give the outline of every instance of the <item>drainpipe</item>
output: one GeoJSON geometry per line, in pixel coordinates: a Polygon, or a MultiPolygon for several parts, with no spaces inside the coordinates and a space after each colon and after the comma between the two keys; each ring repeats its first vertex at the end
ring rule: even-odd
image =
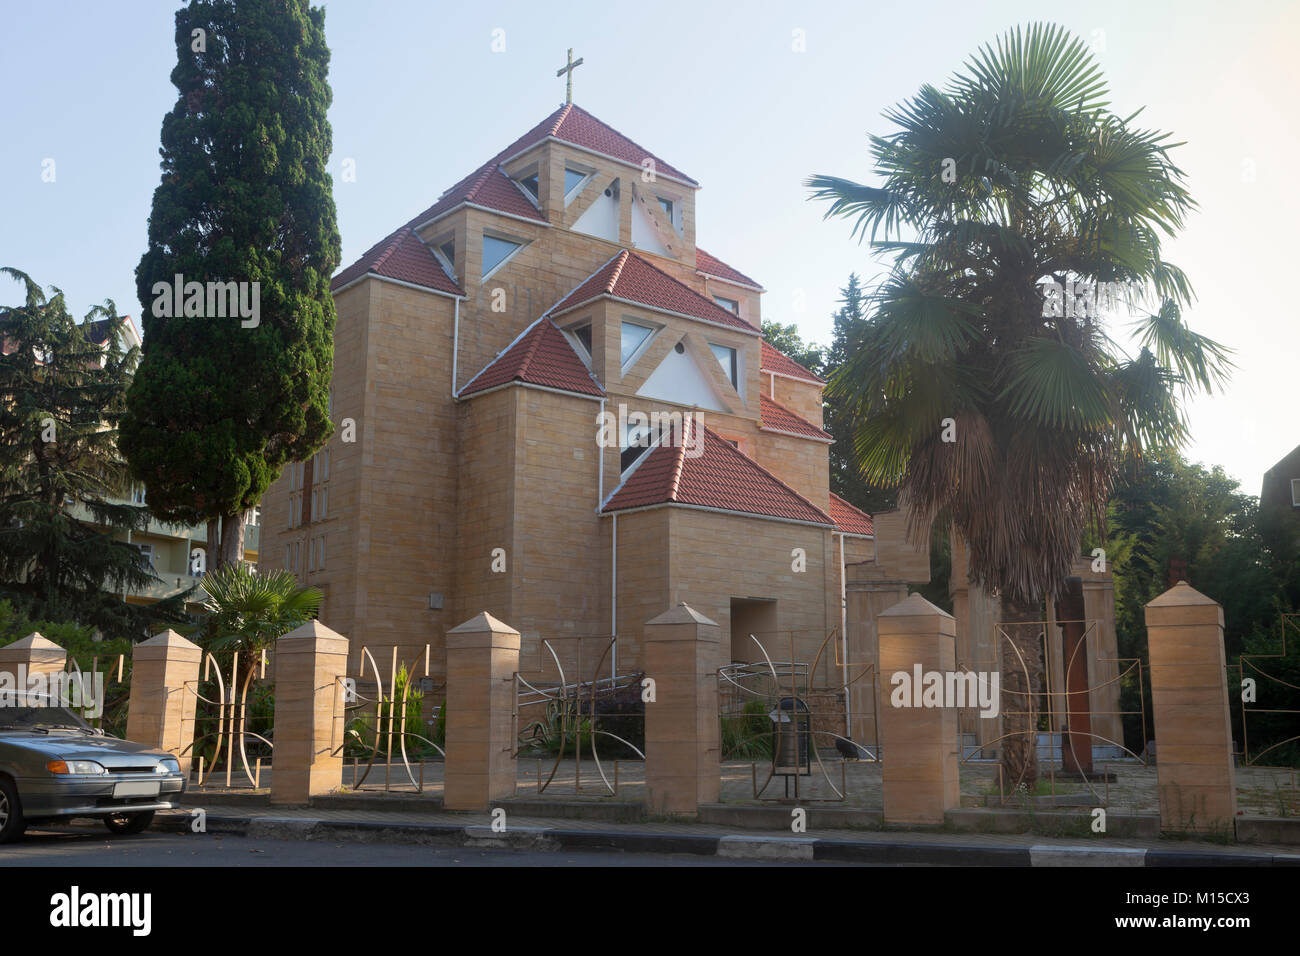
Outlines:
{"type": "MultiPolygon", "coordinates": [[[[611,635],[616,639],[617,631],[617,513],[612,513],[612,532],[611,590],[611,635]]],[[[611,677],[615,678],[617,674],[617,646],[615,641],[611,650],[611,677]]]]}
{"type": "MultiPolygon", "coordinates": [[[[603,504],[603,474],[604,442],[598,440],[599,453],[598,476],[598,495],[597,512],[598,515],[603,504]]],[[[603,431],[605,421],[606,397],[600,400],[601,406],[600,416],[601,430],[603,431]]]]}
{"type": "Polygon", "coordinates": [[[454,326],[453,349],[453,359],[451,381],[451,392],[453,400],[457,399],[457,368],[458,346],[459,316],[459,306],[461,299],[458,297],[454,299],[454,326]]]}
{"type": "Polygon", "coordinates": [[[845,534],[839,534],[840,550],[840,587],[841,621],[842,677],[844,683],[845,699],[846,737],[852,738],[851,727],[851,714],[847,633],[846,569],[845,558],[845,534]]]}

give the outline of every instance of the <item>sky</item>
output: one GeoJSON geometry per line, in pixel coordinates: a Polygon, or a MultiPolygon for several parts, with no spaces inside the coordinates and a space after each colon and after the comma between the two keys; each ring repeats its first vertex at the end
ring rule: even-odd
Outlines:
{"type": "MultiPolygon", "coordinates": [[[[1264,0],[1090,3],[935,0],[925,3],[627,2],[477,3],[407,0],[337,0],[324,4],[331,63],[334,192],[346,265],[563,102],[565,81],[554,76],[571,46],[584,63],[574,74],[574,101],[703,185],[697,196],[697,241],[765,286],[763,317],[797,325],[804,338],[827,345],[837,300],[850,272],[877,278],[882,268],[842,220],[826,220],[803,182],[819,172],[872,183],[866,136],[892,131],[883,113],[927,83],[942,85],[978,48],[1013,26],[1046,19],[1061,24],[1090,42],[1111,88],[1113,108],[1124,115],[1144,107],[1143,121],[1185,143],[1173,153],[1200,208],[1164,254],[1189,274],[1198,298],[1184,314],[1193,328],[1235,349],[1236,372],[1225,391],[1192,400],[1190,459],[1222,466],[1257,495],[1263,472],[1300,442],[1293,395],[1285,390],[1300,368],[1296,297],[1288,292],[1300,212],[1297,48],[1300,4],[1264,0]],[[352,160],[356,181],[342,181],[343,161],[352,160]]],[[[0,262],[62,289],[77,315],[106,299],[138,318],[133,272],[145,245],[151,195],[158,182],[159,123],[175,101],[173,19],[177,1],[0,0],[0,262]]],[[[17,302],[19,286],[0,279],[0,303],[17,302]]]]}

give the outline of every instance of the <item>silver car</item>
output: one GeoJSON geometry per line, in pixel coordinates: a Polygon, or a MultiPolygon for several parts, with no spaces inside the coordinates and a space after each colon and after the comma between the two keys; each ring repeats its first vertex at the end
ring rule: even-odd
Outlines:
{"type": "Polygon", "coordinates": [[[118,834],[135,834],[147,828],[157,810],[174,808],[186,785],[175,756],[154,748],[108,736],[90,726],[71,709],[19,697],[19,706],[0,706],[0,844],[20,838],[28,824],[82,817],[101,818],[109,831],[118,834]]]}

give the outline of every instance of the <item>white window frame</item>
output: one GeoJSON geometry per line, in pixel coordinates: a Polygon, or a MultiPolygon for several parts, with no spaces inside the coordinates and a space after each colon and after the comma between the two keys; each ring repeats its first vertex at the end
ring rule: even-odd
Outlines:
{"type": "Polygon", "coordinates": [[[743,380],[742,355],[739,348],[725,343],[718,343],[709,341],[710,353],[723,371],[733,387],[739,394],[743,380]],[[720,358],[714,350],[716,348],[727,349],[731,351],[734,359],[734,370],[735,380],[731,381],[720,358]]]}
{"type": "Polygon", "coordinates": [[[532,205],[540,211],[541,186],[540,177],[540,163],[536,162],[513,173],[508,174],[511,181],[532,205]],[[538,176],[538,195],[534,196],[523,184],[522,180],[533,177],[538,176]]]}
{"type": "Polygon", "coordinates": [[[625,372],[639,361],[655,338],[664,327],[662,324],[653,323],[635,316],[623,316],[620,322],[620,356],[622,352],[622,330],[623,324],[629,324],[646,329],[650,332],[621,366],[621,371],[625,372]]]}
{"type": "Polygon", "coordinates": [[[530,240],[499,231],[485,229],[481,235],[480,249],[482,250],[482,240],[489,238],[510,243],[514,243],[518,246],[509,253],[488,272],[482,274],[480,282],[484,282],[505,266],[525,248],[530,244],[530,240]]]}
{"type": "Polygon", "coordinates": [[[597,170],[570,162],[565,162],[566,181],[568,171],[582,174],[583,178],[570,189],[566,189],[563,202],[566,207],[582,193],[596,175],[597,170]]]}
{"type": "Polygon", "coordinates": [[[593,348],[594,346],[594,318],[586,318],[567,326],[562,330],[573,346],[579,357],[590,370],[593,366],[594,357],[577,335],[578,330],[585,327],[591,327],[593,334],[593,348]]]}

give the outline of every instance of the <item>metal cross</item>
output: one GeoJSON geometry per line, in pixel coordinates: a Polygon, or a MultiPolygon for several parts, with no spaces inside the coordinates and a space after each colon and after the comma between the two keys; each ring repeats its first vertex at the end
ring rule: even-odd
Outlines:
{"type": "Polygon", "coordinates": [[[573,70],[584,62],[581,57],[575,62],[572,57],[573,49],[568,48],[567,63],[566,67],[559,69],[556,74],[557,77],[567,74],[566,79],[566,104],[572,104],[572,80],[573,70]]]}

